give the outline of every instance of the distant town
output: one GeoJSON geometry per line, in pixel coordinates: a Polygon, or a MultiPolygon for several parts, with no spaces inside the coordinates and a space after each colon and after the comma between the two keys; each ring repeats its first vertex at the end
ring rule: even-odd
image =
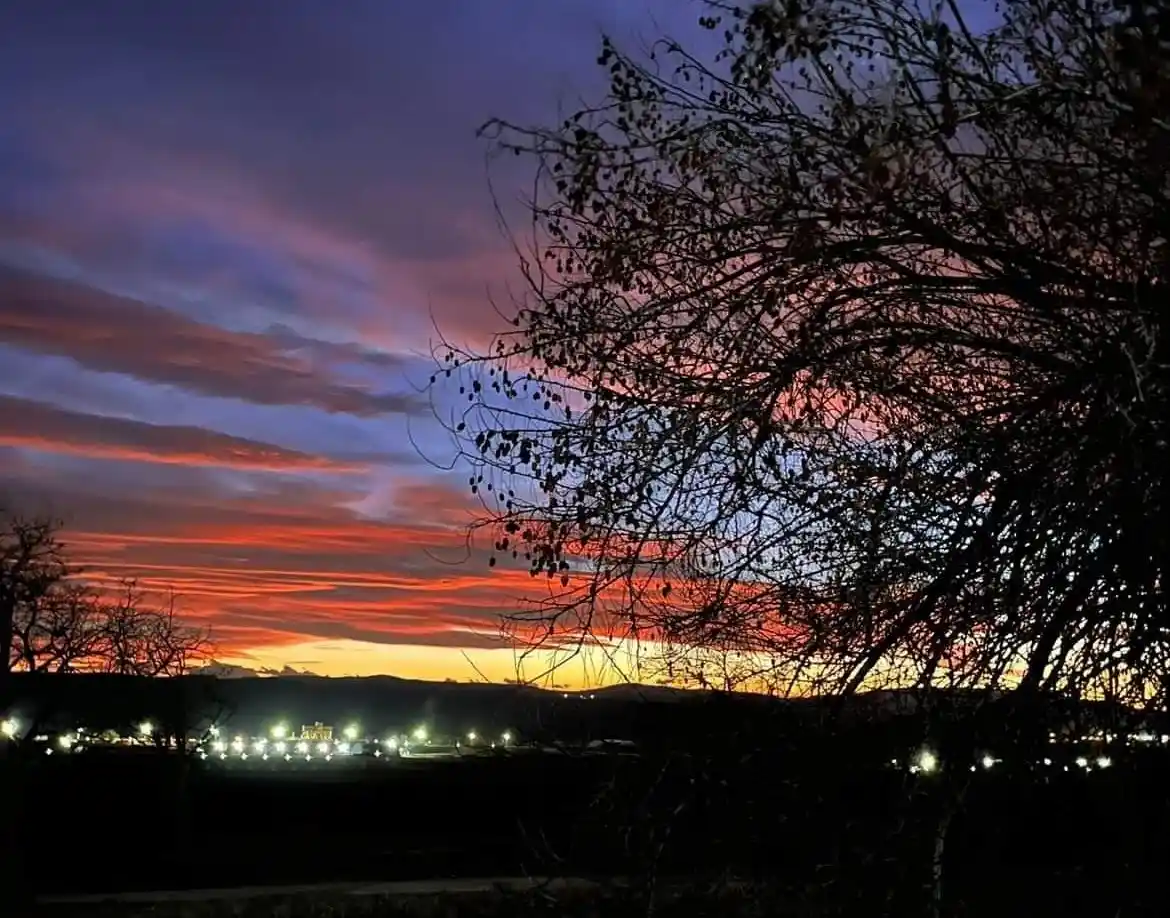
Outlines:
{"type": "MultiPolygon", "coordinates": [[[[91,730],[81,725],[70,731],[37,734],[25,738],[43,747],[44,755],[76,754],[97,750],[159,750],[191,754],[203,762],[259,765],[391,759],[434,759],[529,753],[600,753],[637,754],[637,743],[628,739],[597,739],[571,744],[526,741],[508,728],[496,734],[469,729],[459,735],[437,731],[423,722],[405,731],[395,730],[373,733],[352,721],[340,728],[318,721],[295,728],[279,721],[262,733],[244,734],[213,723],[202,735],[181,740],[160,734],[152,721],[144,720],[133,731],[91,730]]],[[[985,751],[972,763],[945,762],[936,751],[926,746],[911,751],[904,757],[890,759],[887,766],[907,770],[912,774],[930,775],[945,768],[965,765],[969,771],[990,770],[1003,765],[1069,772],[1110,769],[1126,750],[1138,751],[1170,746],[1170,735],[1141,730],[1126,734],[1097,730],[1076,733],[1049,732],[1050,753],[1036,759],[1016,760],[1006,751],[985,751]]],[[[11,741],[23,735],[22,723],[13,716],[0,721],[0,738],[11,741]]]]}

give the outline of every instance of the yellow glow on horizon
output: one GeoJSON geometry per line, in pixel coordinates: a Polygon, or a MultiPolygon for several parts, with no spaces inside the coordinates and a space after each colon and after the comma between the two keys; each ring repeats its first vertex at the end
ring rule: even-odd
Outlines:
{"type": "MultiPolygon", "coordinates": [[[[676,676],[684,673],[690,677],[685,687],[697,688],[696,672],[703,670],[709,688],[728,688],[796,696],[819,694],[829,688],[807,670],[791,682],[775,670],[769,677],[737,679],[735,674],[768,673],[765,658],[706,653],[684,660],[658,643],[616,640],[604,647],[592,645],[575,650],[534,650],[522,656],[510,648],[467,648],[412,644],[386,644],[348,640],[315,640],[295,643],[256,646],[218,657],[219,662],[255,670],[281,671],[286,667],[328,677],[388,675],[412,680],[497,683],[520,682],[562,691],[583,691],[617,684],[670,685],[684,688],[682,679],[664,680],[664,659],[674,659],[676,676]]],[[[870,674],[858,689],[864,691],[913,687],[916,681],[913,669],[891,661],[870,674]]],[[[932,687],[948,688],[946,671],[938,673],[932,687]]],[[[1006,686],[1016,682],[1014,673],[1004,678],[1006,686]]]]}
{"type": "MultiPolygon", "coordinates": [[[[467,648],[414,644],[388,644],[339,639],[257,646],[217,657],[219,662],[257,670],[282,671],[285,667],[327,677],[393,676],[413,680],[499,683],[520,682],[567,691],[580,691],[620,684],[669,684],[679,687],[698,687],[697,672],[703,671],[707,687],[795,695],[818,694],[821,690],[810,671],[797,678],[785,677],[776,669],[769,677],[749,675],[767,673],[767,659],[745,655],[723,654],[679,655],[652,641],[615,640],[605,646],[594,645],[560,651],[537,649],[522,655],[510,648],[467,648]],[[666,658],[674,660],[674,679],[664,679],[666,658]],[[690,676],[686,683],[679,677],[690,676]]],[[[914,680],[895,665],[878,669],[861,685],[862,690],[902,687],[913,684],[914,680]]]]}
{"type": "Polygon", "coordinates": [[[387,675],[428,681],[493,682],[523,681],[572,690],[580,690],[636,680],[633,652],[619,649],[604,653],[597,649],[586,650],[570,660],[568,652],[535,651],[519,662],[517,652],[508,648],[484,649],[405,644],[384,644],[351,640],[319,640],[289,644],[244,648],[239,653],[219,655],[218,662],[255,669],[282,670],[285,666],[330,677],[387,675]]]}

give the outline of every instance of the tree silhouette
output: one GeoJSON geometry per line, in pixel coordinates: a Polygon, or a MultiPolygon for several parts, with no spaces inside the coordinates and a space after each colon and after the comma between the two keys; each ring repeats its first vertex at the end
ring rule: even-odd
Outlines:
{"type": "Polygon", "coordinates": [[[56,522],[9,517],[0,530],[0,638],[3,642],[4,676],[15,669],[28,672],[99,672],[146,676],[184,675],[195,664],[209,658],[210,644],[208,633],[179,621],[173,594],[164,606],[148,602],[146,594],[132,581],[122,583],[118,592],[103,591],[83,580],[82,572],[69,564],[56,522]]]}
{"type": "Polygon", "coordinates": [[[790,692],[848,692],[875,685],[1024,688],[1166,706],[1170,625],[1166,596],[1166,462],[1166,313],[1170,228],[1170,104],[1170,11],[1164,3],[1005,0],[991,22],[970,23],[951,0],[924,7],[904,0],[819,0],[750,6],[712,2],[700,25],[723,35],[722,50],[708,57],[667,39],[636,55],[604,41],[598,63],[609,71],[608,96],[549,129],[492,121],[486,129],[500,149],[531,158],[538,173],[531,252],[517,249],[528,285],[509,331],[485,354],[445,345],[440,358],[468,401],[453,423],[499,557],[521,557],[550,584],[548,596],[512,619],[521,639],[604,641],[616,634],[654,640],[649,654],[674,680],[711,681],[707,657],[737,661],[726,681],[790,692]]]}
{"type": "MultiPolygon", "coordinates": [[[[50,520],[28,520],[14,516],[4,520],[0,533],[0,680],[4,679],[24,652],[18,641],[19,632],[23,630],[30,609],[41,606],[45,599],[64,583],[68,573],[62,546],[57,537],[57,526],[50,520]]],[[[0,702],[5,699],[0,691],[0,702]]],[[[52,616],[57,619],[56,608],[52,616]]]]}

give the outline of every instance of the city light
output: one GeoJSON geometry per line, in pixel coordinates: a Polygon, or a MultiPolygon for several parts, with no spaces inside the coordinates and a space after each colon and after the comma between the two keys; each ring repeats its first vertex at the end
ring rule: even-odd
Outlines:
{"type": "MultiPolygon", "coordinates": [[[[351,721],[338,731],[335,739],[326,739],[329,728],[318,725],[301,738],[283,722],[261,729],[260,735],[237,733],[228,741],[228,728],[220,725],[207,726],[203,739],[196,744],[191,753],[206,760],[213,751],[221,760],[292,760],[294,756],[326,763],[365,753],[379,759],[392,753],[406,757],[414,753],[438,759],[447,756],[467,755],[467,746],[506,750],[519,741],[511,729],[501,731],[494,740],[470,728],[461,734],[431,733],[428,724],[419,724],[402,734],[388,735],[382,741],[363,733],[359,722],[351,721]]],[[[12,717],[0,720],[0,740],[25,738],[47,753],[76,751],[106,744],[145,742],[149,736],[172,747],[183,745],[183,739],[168,739],[166,732],[147,719],[118,735],[111,731],[87,732],[81,725],[66,733],[41,733],[12,717]]],[[[1103,751],[1076,753],[1072,747],[1064,754],[1027,759],[1029,766],[1086,773],[1113,767],[1114,761],[1103,751]]],[[[1053,742],[1068,746],[1074,743],[1109,742],[1158,745],[1163,735],[1143,730],[1121,735],[1098,731],[1052,735],[1053,742]]],[[[944,773],[943,761],[937,752],[922,745],[905,757],[886,759],[894,768],[907,768],[912,775],[944,773]]],[[[1014,760],[1010,752],[1005,759],[985,751],[967,762],[970,772],[989,771],[1014,760]]]]}
{"type": "Polygon", "coordinates": [[[20,726],[18,721],[13,718],[6,718],[0,725],[0,732],[6,739],[13,739],[19,731],[20,726]]]}

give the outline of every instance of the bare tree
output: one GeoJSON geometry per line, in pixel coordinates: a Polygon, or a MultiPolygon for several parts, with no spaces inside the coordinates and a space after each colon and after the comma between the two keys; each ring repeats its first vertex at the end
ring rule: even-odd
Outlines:
{"type": "MultiPolygon", "coordinates": [[[[642,643],[645,673],[677,683],[849,696],[864,687],[918,687],[921,701],[956,707],[962,690],[1017,688],[1018,704],[1052,692],[1165,709],[1170,661],[1166,509],[1170,148],[1170,10],[1165,3],[1006,0],[976,24],[951,0],[810,0],[745,6],[713,1],[700,25],[724,36],[720,50],[708,56],[667,38],[636,54],[605,40],[598,62],[609,71],[609,95],[548,129],[493,121],[487,128],[501,149],[535,161],[532,250],[517,249],[529,285],[508,332],[484,355],[445,345],[442,358],[468,403],[450,425],[468,460],[497,558],[522,558],[550,589],[510,623],[521,645],[571,641],[603,651],[617,636],[642,643]]],[[[941,910],[941,867],[948,826],[966,791],[966,767],[939,795],[930,862],[934,912],[941,910]]]]}
{"type": "Polygon", "coordinates": [[[17,641],[20,632],[26,629],[29,609],[40,606],[49,595],[63,584],[69,572],[64,556],[63,547],[57,536],[58,524],[51,520],[30,520],[18,516],[4,517],[0,507],[0,680],[25,658],[24,648],[17,641]]]}
{"type": "Polygon", "coordinates": [[[22,603],[18,609],[12,628],[13,656],[16,667],[28,672],[66,672],[76,669],[88,669],[100,653],[106,640],[103,630],[106,624],[104,605],[88,586],[63,580],[56,583],[35,602],[22,603]]]}
{"type": "Polygon", "coordinates": [[[174,594],[168,594],[166,605],[155,607],[148,604],[143,593],[134,582],[127,582],[117,600],[103,602],[100,638],[93,664],[101,671],[126,675],[153,676],[175,676],[187,674],[192,668],[211,659],[209,636],[204,630],[185,625],[176,616],[176,600],[174,594]]]}
{"type": "Polygon", "coordinates": [[[99,672],[146,676],[185,675],[192,667],[209,659],[210,641],[207,631],[186,624],[177,616],[176,596],[169,594],[163,604],[157,604],[133,581],[124,582],[117,593],[100,589],[85,581],[80,570],[70,565],[58,535],[59,524],[46,520],[29,521],[12,517],[0,531],[0,560],[0,612],[7,673],[17,669],[29,672],[99,672]]]}
{"type": "Polygon", "coordinates": [[[781,692],[848,692],[880,684],[1048,690],[1165,706],[1170,645],[1166,591],[1166,505],[1167,282],[1170,278],[1170,104],[1170,10],[1162,3],[1006,0],[990,22],[969,23],[952,0],[812,0],[741,7],[715,1],[700,24],[724,33],[725,47],[709,60],[668,39],[637,55],[604,41],[599,62],[610,71],[609,96],[551,128],[489,124],[501,149],[534,159],[540,179],[532,206],[534,250],[518,251],[530,286],[508,333],[480,356],[446,346],[442,357],[469,402],[451,426],[475,467],[471,488],[484,496],[497,555],[521,557],[550,584],[549,595],[513,621],[521,637],[606,641],[614,633],[645,640],[661,666],[693,667],[716,648],[753,664],[739,673],[781,692]]]}

